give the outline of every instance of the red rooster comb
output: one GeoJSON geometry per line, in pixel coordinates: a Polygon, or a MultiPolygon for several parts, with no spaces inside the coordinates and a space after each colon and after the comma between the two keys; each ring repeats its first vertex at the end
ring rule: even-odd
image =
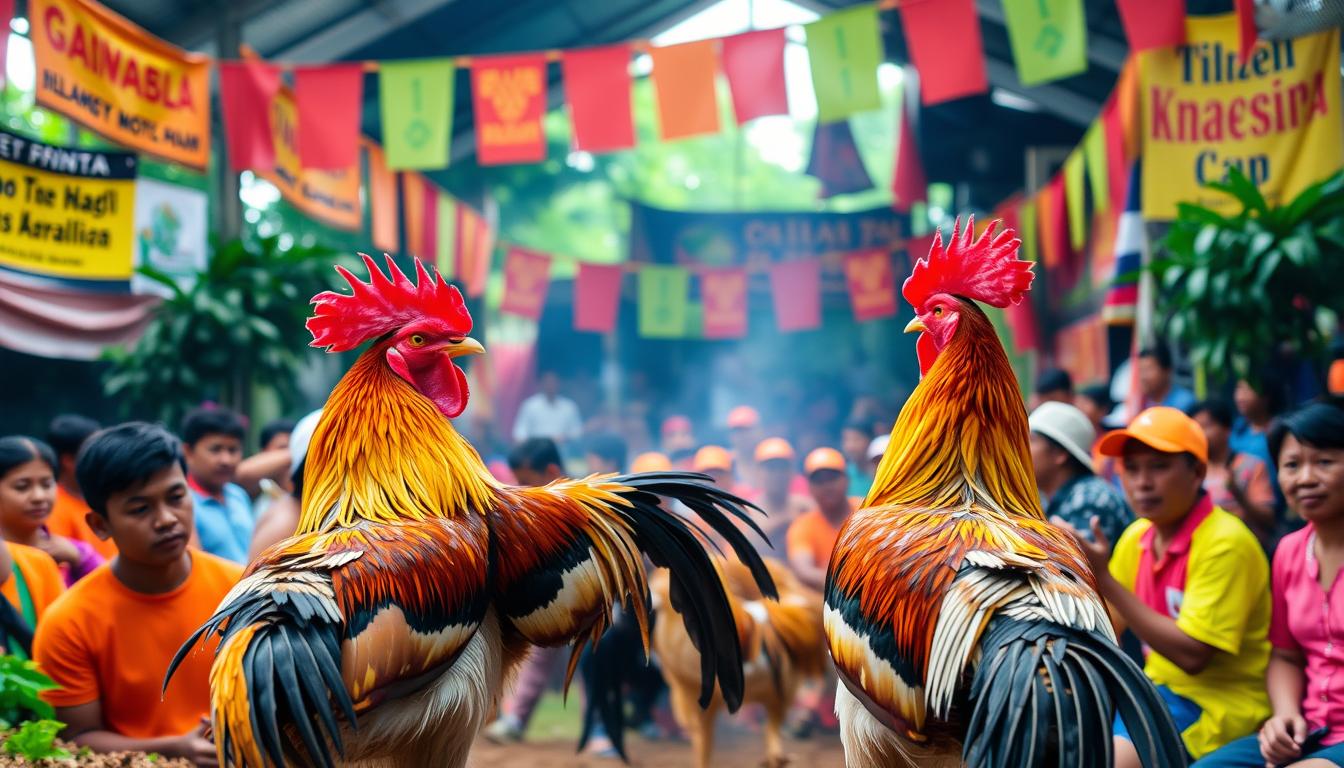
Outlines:
{"type": "Polygon", "coordinates": [[[418,320],[434,320],[446,325],[455,333],[466,335],[471,329],[472,321],[458,289],[447,283],[437,271],[432,276],[421,261],[416,257],[416,281],[412,282],[397,266],[390,255],[385,256],[390,279],[369,255],[360,253],[370,273],[369,283],[362,281],[341,265],[335,269],[350,284],[352,295],[328,291],[320,293],[311,300],[316,309],[305,325],[313,336],[312,346],[335,352],[347,351],[370,339],[392,331],[418,320]]]}
{"type": "Polygon", "coordinates": [[[974,218],[969,216],[966,225],[958,236],[959,217],[947,244],[943,245],[941,229],[936,233],[928,255],[916,262],[902,289],[903,296],[917,311],[930,296],[939,293],[961,296],[1001,308],[1020,303],[1033,281],[1032,263],[1016,258],[1020,241],[1011,229],[1005,228],[993,234],[1000,221],[994,220],[979,237],[973,240],[974,218]]]}

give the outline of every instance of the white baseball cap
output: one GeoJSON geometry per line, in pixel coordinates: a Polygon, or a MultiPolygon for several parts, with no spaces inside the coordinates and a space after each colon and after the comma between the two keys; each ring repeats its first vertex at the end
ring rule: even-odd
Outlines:
{"type": "Polygon", "coordinates": [[[1091,453],[1091,447],[1096,437],[1095,430],[1087,416],[1073,405],[1054,401],[1041,404],[1029,417],[1029,429],[1055,442],[1091,472],[1096,472],[1091,453]]]}
{"type": "Polygon", "coordinates": [[[289,449],[291,454],[290,473],[291,477],[306,457],[310,442],[323,411],[319,409],[308,414],[298,421],[291,433],[289,449]]]}
{"type": "Polygon", "coordinates": [[[867,449],[866,456],[869,461],[882,457],[888,448],[890,441],[890,434],[884,434],[876,437],[871,441],[867,449]]]}

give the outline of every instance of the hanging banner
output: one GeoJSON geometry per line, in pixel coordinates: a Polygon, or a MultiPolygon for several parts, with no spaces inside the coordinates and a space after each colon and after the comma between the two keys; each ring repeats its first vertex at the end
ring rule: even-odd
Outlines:
{"type": "Polygon", "coordinates": [[[505,286],[500,312],[526,318],[534,321],[539,319],[545,304],[550,280],[550,268],[552,259],[549,255],[513,245],[508,251],[505,263],[505,286]]]}
{"type": "Polygon", "coordinates": [[[746,269],[708,269],[700,274],[700,290],[703,310],[702,315],[702,335],[707,339],[719,339],[742,338],[747,334],[748,323],[747,312],[747,289],[748,285],[746,269]]]}
{"type": "Polygon", "coordinates": [[[818,105],[818,122],[829,123],[844,119],[852,114],[881,108],[881,99],[877,78],[877,68],[884,56],[876,4],[866,4],[827,15],[805,26],[811,72],[818,105]]]}
{"type": "Polygon", "coordinates": [[[36,100],[39,105],[54,110],[127,147],[205,171],[210,156],[210,127],[209,58],[187,53],[150,34],[91,0],[30,0],[29,15],[36,68],[36,100]]]}
{"type": "Polygon", "coordinates": [[[574,330],[607,333],[614,330],[619,305],[623,268],[619,265],[604,265],[580,262],[575,280],[574,319],[574,330]]]}
{"type": "Polygon", "coordinates": [[[898,312],[891,252],[881,248],[848,254],[845,258],[845,274],[855,319],[860,322],[893,316],[898,312]]]}
{"type": "Polygon", "coordinates": [[[298,147],[298,112],[290,89],[281,87],[271,105],[271,123],[275,156],[275,171],[258,174],[277,187],[284,199],[302,213],[331,227],[344,230],[357,231],[362,227],[362,209],[360,197],[360,177],[358,161],[345,171],[301,169],[298,147]]]}
{"type": "Polygon", "coordinates": [[[1145,51],[1140,57],[1143,118],[1143,214],[1146,219],[1174,219],[1179,201],[1193,203],[1230,213],[1239,206],[1231,196],[1203,188],[1204,184],[1222,179],[1228,167],[1237,167],[1257,185],[1271,207],[1285,203],[1313,183],[1335,173],[1344,163],[1344,126],[1341,122],[1340,36],[1338,29],[1298,38],[1261,43],[1244,67],[1236,64],[1240,33],[1235,14],[1187,19],[1187,44],[1176,48],[1145,51]]]}
{"type": "Polygon", "coordinates": [[[45,277],[100,283],[107,288],[107,281],[127,282],[133,272],[133,225],[137,160],[133,153],[88,151],[55,147],[0,130],[0,266],[45,277]]]}
{"type": "Polygon", "coordinates": [[[484,293],[494,250],[495,236],[486,217],[465,204],[457,203],[454,231],[456,246],[455,272],[458,280],[463,284],[468,297],[475,298],[484,293]]]}
{"type": "MultiPolygon", "coordinates": [[[[171,278],[184,290],[191,290],[198,276],[207,266],[208,197],[204,191],[153,179],[141,178],[136,182],[134,223],[136,267],[147,266],[171,278]]],[[[131,282],[132,293],[152,293],[169,297],[172,293],[168,286],[139,274],[133,274],[131,282]]]]}
{"type": "Polygon", "coordinates": [[[819,327],[821,322],[820,301],[820,262],[814,258],[772,264],[769,269],[769,280],[777,327],[782,332],[810,330],[819,327]]]}
{"type": "Polygon", "coordinates": [[[667,46],[655,46],[648,50],[653,63],[653,79],[658,102],[660,136],[665,142],[698,135],[717,133],[719,129],[719,113],[716,96],[716,79],[719,67],[717,41],[712,39],[667,46]]]}
{"type": "Polygon", "coordinates": [[[630,44],[608,46],[566,51],[561,55],[565,96],[569,105],[574,149],[596,153],[625,149],[635,145],[635,134],[631,106],[632,79],[629,71],[632,52],[630,44]]]}
{"type": "Polygon", "coordinates": [[[546,142],[542,123],[546,108],[546,57],[541,54],[532,55],[472,57],[472,83],[478,164],[485,165],[538,162],[546,158],[546,142]]]}
{"type": "Polygon", "coordinates": [[[761,116],[789,114],[789,107],[785,76],[784,59],[787,41],[784,28],[751,31],[721,39],[721,57],[722,67],[729,84],[736,118],[739,125],[761,116]]]}
{"type": "Polygon", "coordinates": [[[1004,13],[1014,60],[1020,82],[1027,87],[1079,74],[1087,69],[1087,31],[1082,0],[1004,0],[1004,13]]]}
{"type": "Polygon", "coordinates": [[[455,68],[452,58],[381,62],[379,67],[380,111],[388,167],[394,169],[440,169],[448,166],[451,125],[453,120],[455,68]]]}
{"type": "Polygon", "coordinates": [[[638,331],[641,336],[652,338],[680,338],[685,336],[687,323],[687,291],[689,283],[689,273],[684,268],[676,267],[647,266],[638,271],[638,331]]]}

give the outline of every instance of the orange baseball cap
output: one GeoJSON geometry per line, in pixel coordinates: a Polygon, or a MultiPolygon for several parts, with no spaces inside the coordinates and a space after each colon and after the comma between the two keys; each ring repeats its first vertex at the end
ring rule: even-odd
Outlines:
{"type": "Polygon", "coordinates": [[[732,455],[723,447],[715,445],[708,445],[701,448],[696,452],[692,464],[693,471],[701,472],[713,470],[731,471],[733,463],[732,455]]]}
{"type": "Polygon", "coordinates": [[[743,405],[733,408],[729,413],[727,419],[727,425],[729,429],[744,428],[749,428],[757,426],[760,421],[759,413],[752,407],[743,405]]]}
{"type": "Polygon", "coordinates": [[[1208,450],[1207,439],[1197,422],[1178,409],[1164,406],[1159,406],[1143,410],[1126,428],[1106,433],[1097,445],[1097,450],[1103,456],[1122,457],[1125,444],[1130,440],[1136,440],[1158,451],[1166,453],[1190,453],[1205,464],[1208,460],[1208,450]]]}
{"type": "Polygon", "coordinates": [[[656,452],[646,452],[635,457],[631,466],[631,471],[636,473],[668,471],[672,469],[671,461],[666,455],[656,452]]]}
{"type": "Polygon", "coordinates": [[[833,470],[845,473],[847,466],[846,459],[837,449],[826,447],[820,447],[809,453],[804,462],[804,468],[805,474],[810,476],[815,472],[822,470],[833,470]]]}
{"type": "Polygon", "coordinates": [[[772,460],[780,459],[791,461],[796,460],[796,453],[787,440],[777,437],[769,437],[757,444],[754,453],[754,458],[757,463],[772,460]]]}

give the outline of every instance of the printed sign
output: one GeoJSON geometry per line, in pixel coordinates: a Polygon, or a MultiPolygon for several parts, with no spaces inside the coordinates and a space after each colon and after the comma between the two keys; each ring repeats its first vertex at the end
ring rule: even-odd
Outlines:
{"type": "Polygon", "coordinates": [[[275,171],[258,174],[276,186],[284,199],[304,214],[335,228],[352,231],[358,231],[362,224],[362,208],[360,200],[360,170],[357,163],[346,170],[302,169],[297,142],[298,113],[291,90],[282,87],[271,105],[271,123],[275,153],[275,171]]]}

